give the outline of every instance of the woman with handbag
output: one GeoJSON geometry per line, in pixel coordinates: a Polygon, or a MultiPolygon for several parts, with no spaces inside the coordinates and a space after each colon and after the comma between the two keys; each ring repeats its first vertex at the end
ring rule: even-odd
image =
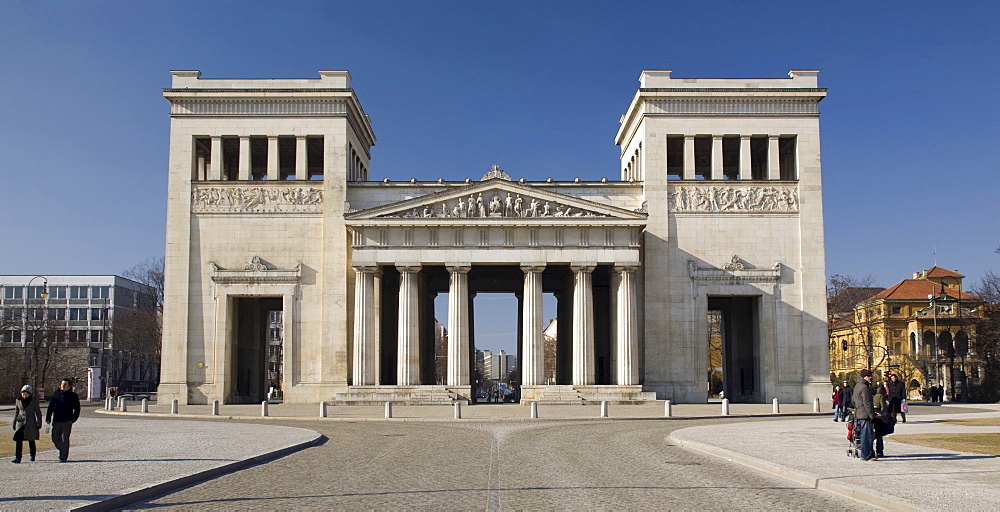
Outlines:
{"type": "Polygon", "coordinates": [[[42,423],[42,416],[38,402],[32,395],[32,389],[31,385],[26,385],[21,389],[20,396],[15,402],[15,414],[13,424],[14,434],[13,438],[16,443],[15,456],[11,463],[21,463],[23,448],[23,442],[28,440],[30,461],[35,461],[36,453],[36,442],[39,438],[39,429],[42,423]]]}

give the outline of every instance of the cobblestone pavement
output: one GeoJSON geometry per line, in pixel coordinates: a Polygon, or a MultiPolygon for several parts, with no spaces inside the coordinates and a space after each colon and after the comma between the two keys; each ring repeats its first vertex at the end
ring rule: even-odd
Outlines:
{"type": "Polygon", "coordinates": [[[134,509],[165,508],[212,510],[255,509],[385,509],[389,508],[442,509],[608,509],[612,508],[753,509],[836,509],[859,508],[856,502],[759,473],[737,464],[672,445],[666,438],[675,429],[711,423],[748,421],[744,419],[594,422],[509,422],[425,423],[293,421],[286,424],[316,430],[329,438],[324,444],[133,505],[134,509]]]}

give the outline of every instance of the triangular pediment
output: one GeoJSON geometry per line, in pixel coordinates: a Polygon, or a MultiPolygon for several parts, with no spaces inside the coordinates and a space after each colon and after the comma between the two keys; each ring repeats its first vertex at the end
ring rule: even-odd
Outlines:
{"type": "Polygon", "coordinates": [[[394,220],[432,221],[436,220],[448,222],[463,221],[547,221],[577,219],[586,219],[614,221],[646,221],[647,214],[636,212],[520,183],[499,179],[492,179],[347,214],[345,218],[349,224],[353,221],[394,220]]]}

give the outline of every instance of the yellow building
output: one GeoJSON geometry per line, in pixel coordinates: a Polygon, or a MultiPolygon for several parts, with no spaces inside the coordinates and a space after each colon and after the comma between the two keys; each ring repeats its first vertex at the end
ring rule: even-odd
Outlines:
{"type": "Polygon", "coordinates": [[[972,349],[976,322],[981,316],[979,299],[962,291],[962,274],[935,266],[894,285],[856,304],[851,312],[834,314],[830,320],[830,339],[829,350],[832,379],[839,382],[865,368],[871,368],[878,381],[890,370],[898,375],[906,384],[911,398],[918,398],[932,386],[943,386],[945,401],[962,400],[970,384],[975,384],[980,378],[981,363],[972,349]]]}

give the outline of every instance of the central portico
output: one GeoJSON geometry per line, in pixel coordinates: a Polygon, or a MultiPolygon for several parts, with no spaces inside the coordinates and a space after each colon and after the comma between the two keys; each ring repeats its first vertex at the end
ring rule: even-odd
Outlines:
{"type": "Polygon", "coordinates": [[[418,396],[434,392],[433,299],[439,293],[448,293],[447,392],[457,398],[472,398],[474,295],[486,292],[514,292],[519,304],[519,369],[522,399],[559,401],[604,398],[623,400],[653,399],[654,393],[641,393],[639,382],[639,331],[636,272],[640,263],[640,236],[648,215],[510,180],[497,165],[478,182],[458,183],[439,192],[346,214],[345,221],[351,233],[355,292],[352,381],[348,392],[337,399],[353,402],[389,399],[419,401],[418,396]],[[555,382],[544,382],[542,293],[554,293],[558,303],[559,344],[555,382]]]}

